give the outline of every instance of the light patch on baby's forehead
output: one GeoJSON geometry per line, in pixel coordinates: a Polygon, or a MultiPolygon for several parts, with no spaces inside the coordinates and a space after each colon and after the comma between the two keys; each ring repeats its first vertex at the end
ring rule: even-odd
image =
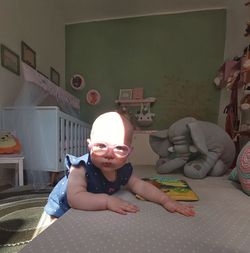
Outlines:
{"type": "Polygon", "coordinates": [[[110,144],[124,144],[125,134],[124,124],[119,114],[114,112],[110,112],[102,115],[98,118],[97,118],[92,127],[91,136],[91,142],[106,142],[110,144]]]}

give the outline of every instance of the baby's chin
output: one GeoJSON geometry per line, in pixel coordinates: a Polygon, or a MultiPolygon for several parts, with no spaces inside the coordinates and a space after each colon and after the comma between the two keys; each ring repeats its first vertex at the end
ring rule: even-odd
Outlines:
{"type": "Polygon", "coordinates": [[[104,163],[101,163],[99,167],[99,169],[103,172],[114,172],[120,168],[111,163],[107,162],[104,163]]]}

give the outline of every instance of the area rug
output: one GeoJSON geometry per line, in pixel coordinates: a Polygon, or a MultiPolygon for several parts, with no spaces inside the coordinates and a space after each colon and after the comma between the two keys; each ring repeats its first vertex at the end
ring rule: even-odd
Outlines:
{"type": "Polygon", "coordinates": [[[43,211],[44,206],[47,202],[47,198],[51,189],[41,190],[24,189],[16,191],[11,191],[4,193],[0,193],[0,253],[10,253],[17,252],[20,250],[37,235],[46,228],[46,224],[41,223],[40,221],[43,211]]]}

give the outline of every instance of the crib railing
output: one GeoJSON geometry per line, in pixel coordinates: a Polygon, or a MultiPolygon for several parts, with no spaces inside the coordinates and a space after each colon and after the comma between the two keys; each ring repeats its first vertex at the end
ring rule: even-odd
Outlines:
{"type": "Polygon", "coordinates": [[[79,121],[75,119],[67,119],[64,114],[64,117],[59,117],[59,140],[60,154],[59,161],[61,162],[63,161],[66,154],[71,154],[76,156],[80,156],[86,153],[88,148],[87,147],[87,138],[89,138],[90,129],[89,125],[81,121],[79,121]]]}
{"type": "Polygon", "coordinates": [[[64,159],[67,153],[77,156],[80,156],[87,152],[87,139],[89,138],[90,128],[89,124],[59,110],[59,108],[55,106],[38,106],[31,108],[15,108],[11,107],[5,108],[1,108],[0,112],[2,129],[15,132],[20,141],[23,148],[22,150],[24,154],[24,168],[33,170],[57,172],[63,171],[65,170],[64,159]]]}

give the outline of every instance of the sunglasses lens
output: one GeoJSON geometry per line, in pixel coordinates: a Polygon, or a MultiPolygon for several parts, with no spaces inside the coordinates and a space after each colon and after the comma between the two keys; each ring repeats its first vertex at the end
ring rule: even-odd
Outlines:
{"type": "Polygon", "coordinates": [[[112,148],[107,145],[108,144],[102,143],[93,143],[95,144],[91,144],[91,146],[90,146],[93,153],[100,156],[105,155],[108,151],[110,147],[112,150],[116,157],[121,158],[125,157],[129,154],[130,150],[130,148],[128,146],[124,145],[119,145],[112,147],[112,148]]]}
{"type": "Polygon", "coordinates": [[[98,155],[104,155],[108,150],[108,146],[106,144],[102,143],[96,143],[91,146],[93,147],[91,147],[93,152],[98,155]]]}
{"type": "Polygon", "coordinates": [[[116,155],[119,157],[124,157],[128,155],[130,151],[130,150],[127,146],[123,145],[119,145],[121,146],[116,146],[113,150],[113,151],[115,154],[116,155]]]}

